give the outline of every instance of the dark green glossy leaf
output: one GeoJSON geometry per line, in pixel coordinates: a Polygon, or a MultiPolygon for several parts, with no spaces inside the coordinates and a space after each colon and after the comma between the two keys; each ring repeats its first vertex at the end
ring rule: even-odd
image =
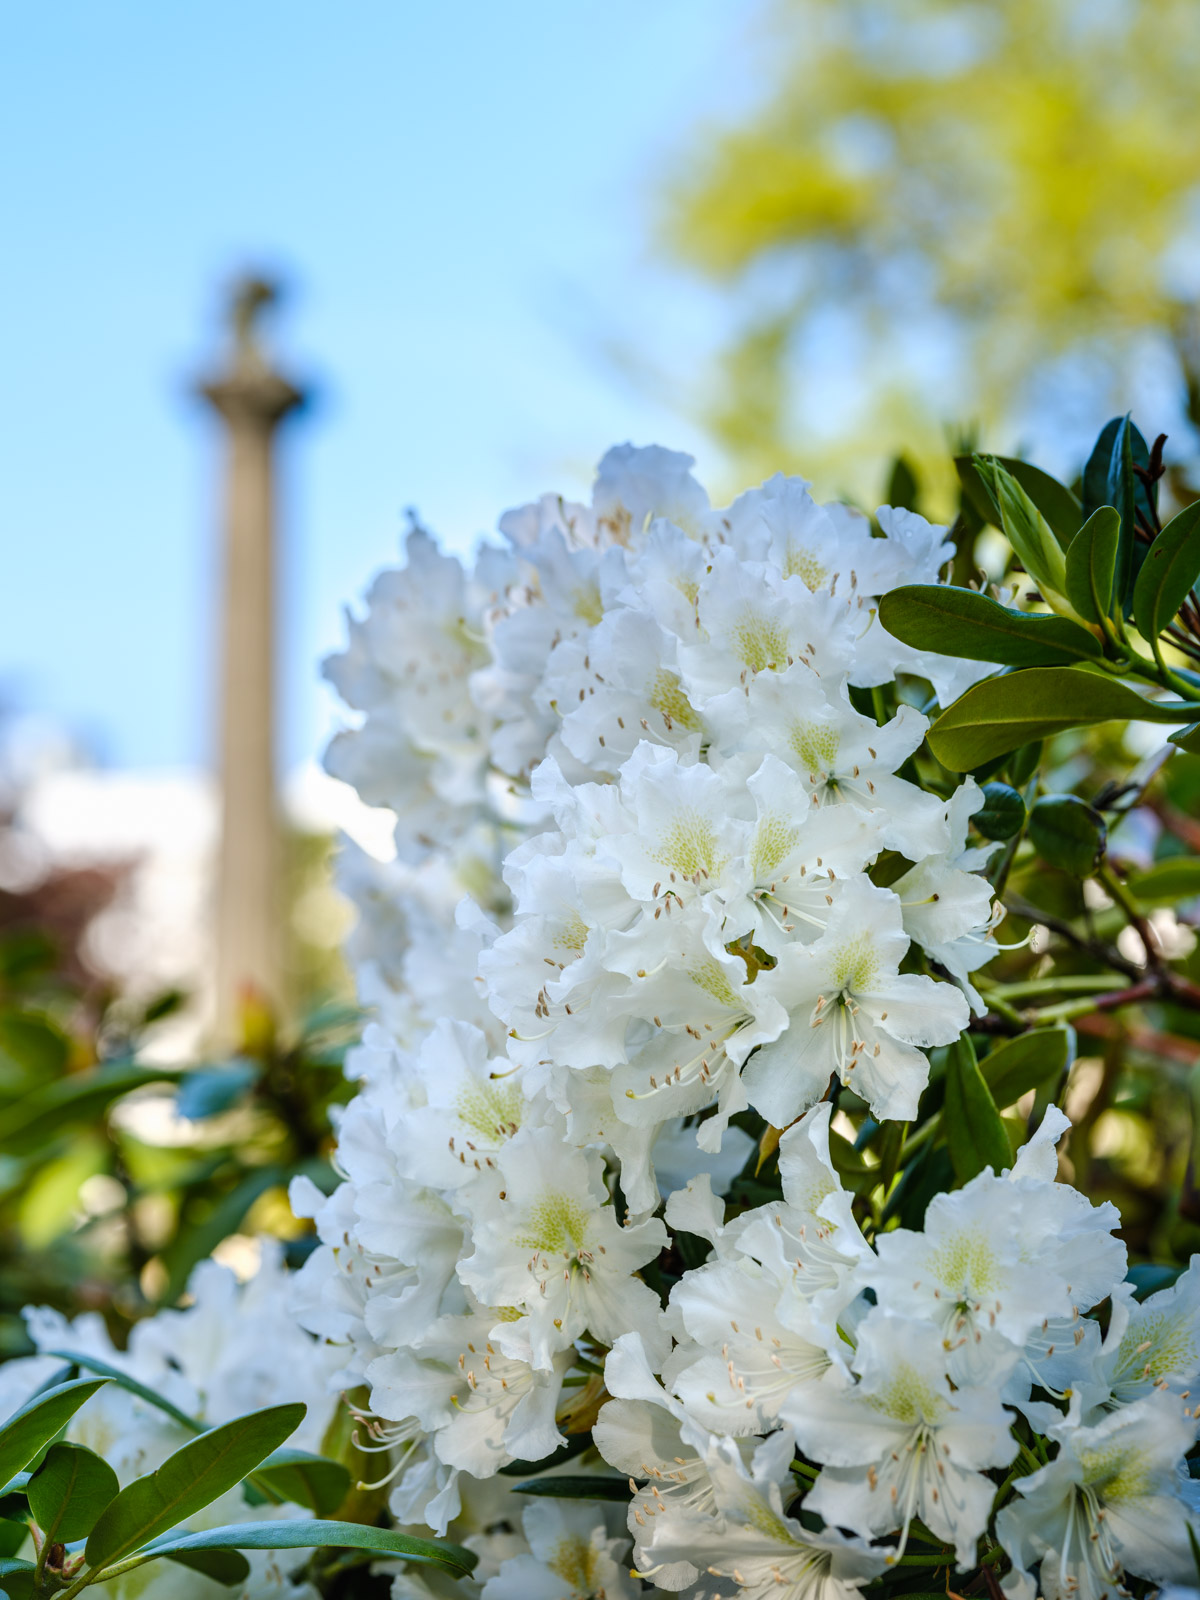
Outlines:
{"type": "Polygon", "coordinates": [[[566,1435],[566,1442],[550,1455],[537,1462],[516,1460],[499,1469],[499,1476],[525,1478],[536,1472],[544,1472],[565,1462],[584,1452],[591,1445],[591,1437],[588,1432],[566,1435]]]}
{"type": "Polygon", "coordinates": [[[1133,551],[1136,538],[1136,522],[1137,482],[1134,472],[1132,420],[1127,416],[1119,420],[1110,456],[1106,484],[1106,501],[1121,515],[1116,559],[1115,582],[1116,595],[1123,601],[1131,589],[1133,574],[1133,551]]]}
{"type": "Polygon", "coordinates": [[[992,840],[1006,840],[1018,834],[1026,821],[1026,806],[1020,793],[1003,782],[991,782],[983,785],[984,804],[971,818],[972,825],[985,838],[992,840]]]}
{"type": "Polygon", "coordinates": [[[347,1522],[312,1519],[282,1519],[278,1521],[236,1524],[192,1534],[172,1534],[156,1540],[141,1553],[151,1557],[186,1551],[234,1549],[354,1548],[440,1566],[459,1576],[469,1575],[478,1559],[471,1551],[447,1542],[419,1539],[388,1529],[347,1522]]]}
{"type": "Polygon", "coordinates": [[[1088,622],[1097,623],[1111,615],[1120,527],[1120,515],[1112,506],[1098,507],[1080,530],[1066,557],[1067,597],[1077,613],[1088,622]]]}
{"type": "Polygon", "coordinates": [[[1036,1029],[996,1045],[981,1062],[980,1069],[997,1107],[1011,1106],[1030,1090],[1055,1083],[1070,1063],[1072,1052],[1071,1034],[1065,1027],[1036,1029]]]}
{"type": "Polygon", "coordinates": [[[120,1486],[115,1472],[101,1456],[83,1446],[61,1442],[51,1447],[42,1463],[31,1477],[27,1490],[29,1506],[39,1526],[52,1542],[70,1543],[89,1534],[99,1515],[118,1493],[120,1486]]]}
{"type": "Polygon", "coordinates": [[[1069,794],[1045,796],[1037,801],[1030,812],[1028,835],[1044,861],[1079,878],[1089,877],[1096,869],[1107,845],[1107,830],[1104,817],[1080,798],[1069,794]]]}
{"type": "Polygon", "coordinates": [[[1029,782],[1040,763],[1043,750],[1043,741],[1039,739],[1032,742],[1019,746],[1015,752],[1008,753],[1007,758],[1001,757],[1011,783],[1019,789],[1023,789],[1029,782]]]}
{"type": "Polygon", "coordinates": [[[351,1474],[343,1464],[328,1458],[293,1449],[283,1449],[274,1452],[255,1470],[252,1480],[256,1486],[269,1489],[278,1500],[302,1505],[321,1516],[327,1516],[341,1505],[351,1486],[351,1474]]]}
{"type": "Polygon", "coordinates": [[[900,455],[895,458],[889,476],[889,480],[883,503],[889,506],[918,511],[919,487],[915,471],[912,465],[904,455],[900,455]]]}
{"type": "Polygon", "coordinates": [[[958,1183],[965,1183],[989,1165],[996,1174],[1010,1167],[1012,1159],[1008,1136],[996,1104],[980,1070],[970,1035],[964,1035],[949,1048],[947,1062],[942,1120],[948,1150],[958,1183]]]}
{"type": "Polygon", "coordinates": [[[196,1513],[245,1478],[293,1432],[305,1415],[305,1405],[297,1403],[263,1409],[215,1428],[186,1443],[155,1472],[129,1483],[100,1516],[86,1544],[86,1558],[95,1567],[115,1563],[196,1513]]]}
{"type": "Polygon", "coordinates": [[[975,660],[1015,666],[1068,665],[1101,655],[1100,644],[1092,634],[1069,619],[1053,615],[1030,614],[1005,607],[989,597],[972,590],[938,585],[915,585],[898,588],[880,598],[879,619],[889,633],[916,648],[975,660]]]}
{"type": "Polygon", "coordinates": [[[1133,593],[1133,617],[1139,632],[1149,641],[1155,640],[1175,617],[1200,575],[1200,502],[1195,502],[1183,510],[1167,524],[1146,553],[1133,593]]]}
{"type": "Polygon", "coordinates": [[[1192,754],[1200,754],[1200,722],[1195,722],[1167,736],[1167,741],[1192,754]]]}
{"type": "Polygon", "coordinates": [[[969,771],[1024,744],[1070,729],[1115,720],[1183,721],[1192,708],[1178,702],[1151,702],[1114,678],[1080,669],[1047,667],[1029,669],[990,679],[972,687],[940,716],[927,735],[930,747],[939,761],[951,771],[969,771]]]}
{"type": "Polygon", "coordinates": [[[1158,862],[1144,871],[1131,874],[1127,880],[1127,886],[1137,900],[1170,903],[1185,900],[1200,894],[1200,857],[1179,855],[1158,862]]]}
{"type": "Polygon", "coordinates": [[[593,1474],[576,1474],[533,1479],[513,1485],[514,1492],[531,1496],[576,1499],[601,1500],[628,1504],[631,1494],[627,1478],[593,1474]]]}
{"type": "MultiPolygon", "coordinates": [[[[1045,519],[1063,549],[1068,549],[1081,525],[1082,517],[1080,503],[1071,490],[1040,469],[1019,458],[996,457],[1021,486],[1045,519]]],[[[1002,526],[1000,510],[975,468],[971,457],[957,456],[955,463],[964,492],[978,516],[998,527],[1002,526]]]]}
{"type": "MultiPolygon", "coordinates": [[[[1109,474],[1114,445],[1118,431],[1125,419],[1118,416],[1111,419],[1101,431],[1085,468],[1082,483],[1082,514],[1085,521],[1100,505],[1112,503],[1107,499],[1109,474]]],[[[1145,440],[1136,426],[1130,423],[1129,428],[1134,466],[1145,468],[1149,467],[1149,450],[1145,440]]],[[[1138,482],[1139,507],[1148,514],[1152,499],[1139,479],[1138,482]]]]}
{"type": "Polygon", "coordinates": [[[30,1463],[59,1432],[76,1412],[107,1380],[101,1379],[74,1380],[41,1392],[8,1418],[0,1429],[0,1483],[5,1484],[30,1463]]]}
{"type": "Polygon", "coordinates": [[[231,1586],[241,1583],[250,1575],[250,1564],[238,1550],[221,1550],[185,1549],[165,1552],[165,1558],[183,1566],[199,1572],[211,1579],[226,1586],[231,1586]]]}

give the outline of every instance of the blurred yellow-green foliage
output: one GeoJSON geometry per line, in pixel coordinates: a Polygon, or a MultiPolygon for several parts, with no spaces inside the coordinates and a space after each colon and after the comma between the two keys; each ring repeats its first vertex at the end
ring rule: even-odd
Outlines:
{"type": "Polygon", "coordinates": [[[1087,355],[1087,383],[1109,389],[1115,411],[1129,405],[1128,381],[1149,330],[1168,344],[1178,362],[1192,421],[1200,417],[1200,362],[1187,262],[1200,259],[1200,7],[1192,0],[997,0],[967,5],[945,0],[776,0],[762,56],[774,65],[768,89],[746,121],[702,134],[668,190],[664,230],[674,255],[732,296],[740,326],[708,391],[707,421],[753,476],[821,460],[838,484],[855,481],[865,439],[873,459],[903,449],[944,460],[943,426],[969,416],[989,442],[1024,422],[1033,385],[1056,361],[1087,355]],[[822,435],[820,372],[805,340],[828,314],[852,315],[861,335],[852,415],[822,435]]]}

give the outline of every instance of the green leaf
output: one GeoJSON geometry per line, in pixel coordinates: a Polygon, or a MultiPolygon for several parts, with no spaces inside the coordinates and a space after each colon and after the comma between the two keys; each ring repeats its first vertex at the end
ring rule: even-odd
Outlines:
{"type": "Polygon", "coordinates": [[[1200,575],[1200,502],[1195,502],[1184,509],[1168,523],[1147,551],[1133,592],[1133,617],[1138,630],[1147,641],[1155,641],[1177,614],[1200,575]]]}
{"type": "Polygon", "coordinates": [[[469,1576],[478,1559],[471,1551],[447,1542],[419,1539],[392,1530],[348,1522],[313,1519],[284,1520],[236,1524],[196,1533],[175,1533],[153,1541],[141,1554],[149,1558],[186,1551],[238,1549],[351,1548],[368,1550],[380,1555],[401,1557],[410,1561],[437,1564],[457,1576],[469,1576]]]}
{"type": "Polygon", "coordinates": [[[162,1255],[168,1270],[168,1283],[163,1295],[164,1302],[171,1302],[183,1292],[192,1270],[199,1261],[208,1257],[223,1239],[236,1232],[253,1203],[268,1190],[277,1186],[285,1187],[293,1170],[279,1165],[271,1165],[251,1170],[200,1219],[183,1225],[162,1255]]]}
{"type": "Polygon", "coordinates": [[[1113,608],[1113,592],[1120,527],[1120,515],[1112,506],[1102,506],[1096,510],[1080,530],[1067,555],[1066,564],[1067,596],[1076,612],[1087,621],[1097,623],[1111,615],[1113,608]]]}
{"type": "Polygon", "coordinates": [[[1165,903],[1180,901],[1200,894],[1200,857],[1181,855],[1159,861],[1144,871],[1130,874],[1127,880],[1127,886],[1135,899],[1144,902],[1155,901],[1165,903]]]}
{"type": "Polygon", "coordinates": [[[65,1544],[87,1537],[100,1514],[119,1492],[120,1485],[115,1472],[101,1456],[83,1446],[62,1442],[51,1447],[42,1463],[31,1477],[26,1493],[31,1511],[48,1540],[65,1544]]]}
{"type": "Polygon", "coordinates": [[[1057,1081],[1072,1059],[1072,1036],[1065,1027],[1036,1029],[998,1044],[987,1055],[981,1063],[980,1069],[996,1107],[1010,1106],[1030,1090],[1057,1081]]]}
{"type": "Polygon", "coordinates": [[[991,1092],[980,1070],[970,1036],[964,1034],[948,1051],[942,1119],[947,1145],[956,1178],[961,1185],[988,1166],[997,1174],[1011,1166],[1012,1158],[1007,1133],[991,1092]]]}
{"type": "Polygon", "coordinates": [[[1003,530],[1025,570],[1048,599],[1050,594],[1065,595],[1066,573],[1064,552],[1045,519],[1016,478],[994,457],[975,456],[974,460],[977,472],[999,509],[1003,530]]]}
{"type": "Polygon", "coordinates": [[[600,1500],[627,1503],[631,1496],[627,1478],[595,1474],[576,1474],[532,1479],[512,1486],[514,1492],[539,1497],[600,1500]]]}
{"type": "Polygon", "coordinates": [[[166,1558],[178,1564],[196,1571],[221,1584],[231,1586],[241,1583],[249,1576],[250,1566],[245,1557],[237,1550],[216,1550],[187,1549],[164,1553],[166,1558]]]}
{"type": "Polygon", "coordinates": [[[0,1517],[0,1557],[15,1556],[30,1535],[26,1521],[0,1517]]]}
{"type": "Polygon", "coordinates": [[[938,718],[926,737],[936,758],[951,771],[969,771],[1020,746],[1074,728],[1115,720],[1144,720],[1166,723],[1183,722],[1195,709],[1181,702],[1155,702],[1144,698],[1118,680],[1076,668],[1045,667],[1023,670],[975,684],[938,718]]]}
{"type": "Polygon", "coordinates": [[[907,585],[892,591],[879,600],[879,619],[889,633],[915,648],[976,660],[1016,666],[1067,665],[1102,655],[1100,644],[1091,633],[1065,617],[1027,613],[1011,609],[976,591],[941,585],[907,585]]]}
{"type": "MultiPolygon", "coordinates": [[[[1019,458],[996,457],[1021,486],[1045,519],[1062,547],[1068,550],[1080,527],[1082,516],[1080,503],[1071,490],[1040,469],[1019,458]]],[[[975,469],[971,456],[955,457],[955,463],[964,491],[974,510],[987,522],[1002,526],[1000,511],[975,469]]]]}
{"type": "Polygon", "coordinates": [[[111,1565],[205,1507],[247,1476],[295,1430],[307,1410],[303,1404],[295,1403],[257,1411],[211,1430],[188,1442],[156,1471],[128,1484],[100,1516],[86,1544],[86,1559],[93,1566],[111,1565]]]}
{"type": "Polygon", "coordinates": [[[885,505],[917,511],[918,507],[919,487],[915,470],[907,458],[902,454],[895,458],[889,476],[889,480],[884,499],[885,505]]]}
{"type": "MultiPolygon", "coordinates": [[[[1119,416],[1110,419],[1099,435],[1085,468],[1082,483],[1082,513],[1085,521],[1099,505],[1110,503],[1107,498],[1109,471],[1117,433],[1125,419],[1119,416]]],[[[1137,426],[1129,423],[1134,466],[1149,467],[1149,449],[1137,426]]],[[[1149,511],[1153,500],[1141,480],[1137,480],[1139,507],[1145,512],[1149,511]]]]}
{"type": "Polygon", "coordinates": [[[33,1586],[35,1567],[31,1562],[13,1558],[0,1558],[0,1587],[9,1600],[25,1600],[36,1593],[33,1586]]]}
{"type": "Polygon", "coordinates": [[[108,1381],[104,1378],[71,1381],[41,1392],[8,1418],[0,1430],[0,1483],[5,1484],[29,1464],[60,1431],[85,1401],[108,1381]]]}
{"type": "Polygon", "coordinates": [[[499,1469],[499,1475],[506,1477],[517,1477],[524,1478],[538,1470],[545,1471],[577,1456],[590,1447],[591,1441],[590,1432],[566,1435],[566,1442],[548,1456],[536,1462],[532,1462],[518,1459],[499,1469]]]}
{"type": "Polygon", "coordinates": [[[328,1458],[293,1449],[283,1449],[272,1453],[253,1473],[253,1482],[272,1491],[281,1500],[303,1505],[321,1516],[327,1516],[341,1505],[351,1486],[351,1474],[343,1464],[328,1458]]]}
{"type": "Polygon", "coordinates": [[[1043,741],[1039,739],[1020,746],[1003,762],[1010,782],[1019,789],[1024,788],[1029,782],[1040,763],[1043,751],[1043,741]]]}
{"type": "Polygon", "coordinates": [[[991,782],[983,785],[984,805],[971,816],[972,826],[985,838],[991,840],[1006,840],[1017,835],[1025,824],[1027,812],[1023,798],[1017,790],[1001,782],[991,782]]]}
{"type": "Polygon", "coordinates": [[[1128,415],[1120,420],[1114,439],[1108,467],[1105,497],[1109,505],[1115,507],[1121,517],[1116,560],[1115,583],[1117,596],[1123,603],[1131,587],[1133,572],[1133,553],[1136,540],[1136,481],[1134,470],[1132,423],[1128,415]]]}
{"type": "Polygon", "coordinates": [[[106,1110],[111,1102],[137,1088],[163,1082],[168,1075],[161,1070],[124,1063],[99,1067],[58,1079],[23,1097],[0,1112],[0,1147],[16,1147],[26,1154],[33,1145],[59,1135],[65,1126],[92,1119],[106,1110]]]}
{"type": "Polygon", "coordinates": [[[1107,830],[1104,817],[1080,798],[1070,794],[1045,796],[1037,801],[1030,812],[1028,835],[1043,860],[1079,878],[1089,877],[1096,869],[1107,845],[1107,830]]]}
{"type": "Polygon", "coordinates": [[[65,1069],[70,1051],[69,1041],[55,1023],[41,1013],[26,1010],[6,1009],[0,1012],[0,1063],[10,1062],[24,1075],[41,1080],[55,1078],[65,1069]]]}
{"type": "Polygon", "coordinates": [[[160,1394],[96,1357],[64,1350],[45,1353],[80,1368],[101,1375],[160,1410],[190,1431],[198,1434],[207,1431],[204,1424],[181,1410],[160,1394]]]}

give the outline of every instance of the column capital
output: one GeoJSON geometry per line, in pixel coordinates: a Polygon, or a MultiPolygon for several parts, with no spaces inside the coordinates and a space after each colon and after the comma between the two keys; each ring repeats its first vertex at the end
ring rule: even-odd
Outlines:
{"type": "Polygon", "coordinates": [[[225,371],[199,381],[195,391],[233,426],[273,429],[288,414],[306,405],[309,394],[275,371],[260,341],[261,312],[279,298],[278,285],[262,277],[248,276],[235,281],[229,299],[228,322],[231,339],[225,371]]]}

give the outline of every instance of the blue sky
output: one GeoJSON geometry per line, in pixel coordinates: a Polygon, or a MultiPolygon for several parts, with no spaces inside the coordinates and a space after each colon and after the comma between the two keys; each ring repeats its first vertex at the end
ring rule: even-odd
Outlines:
{"type": "Polygon", "coordinates": [[[715,456],[651,372],[686,372],[696,347],[719,337],[719,314],[703,293],[655,263],[650,244],[655,186],[702,119],[725,115],[753,93],[746,0],[528,0],[517,6],[389,0],[214,0],[165,6],[152,0],[64,0],[0,12],[0,174],[8,235],[0,266],[5,323],[0,360],[0,692],[71,726],[114,766],[201,764],[210,754],[216,437],[187,387],[214,351],[221,284],[247,263],[284,273],[292,289],[278,320],[277,347],[291,370],[314,384],[318,402],[287,445],[282,760],[290,768],[316,750],[331,724],[332,699],[316,685],[317,658],[341,639],[340,608],[395,551],[405,505],[462,549],[506,506],[552,486],[579,493],[604,447],[626,437],[692,447],[715,474],[715,456]],[[646,373],[628,377],[603,352],[615,340],[646,360],[646,373]]]}

